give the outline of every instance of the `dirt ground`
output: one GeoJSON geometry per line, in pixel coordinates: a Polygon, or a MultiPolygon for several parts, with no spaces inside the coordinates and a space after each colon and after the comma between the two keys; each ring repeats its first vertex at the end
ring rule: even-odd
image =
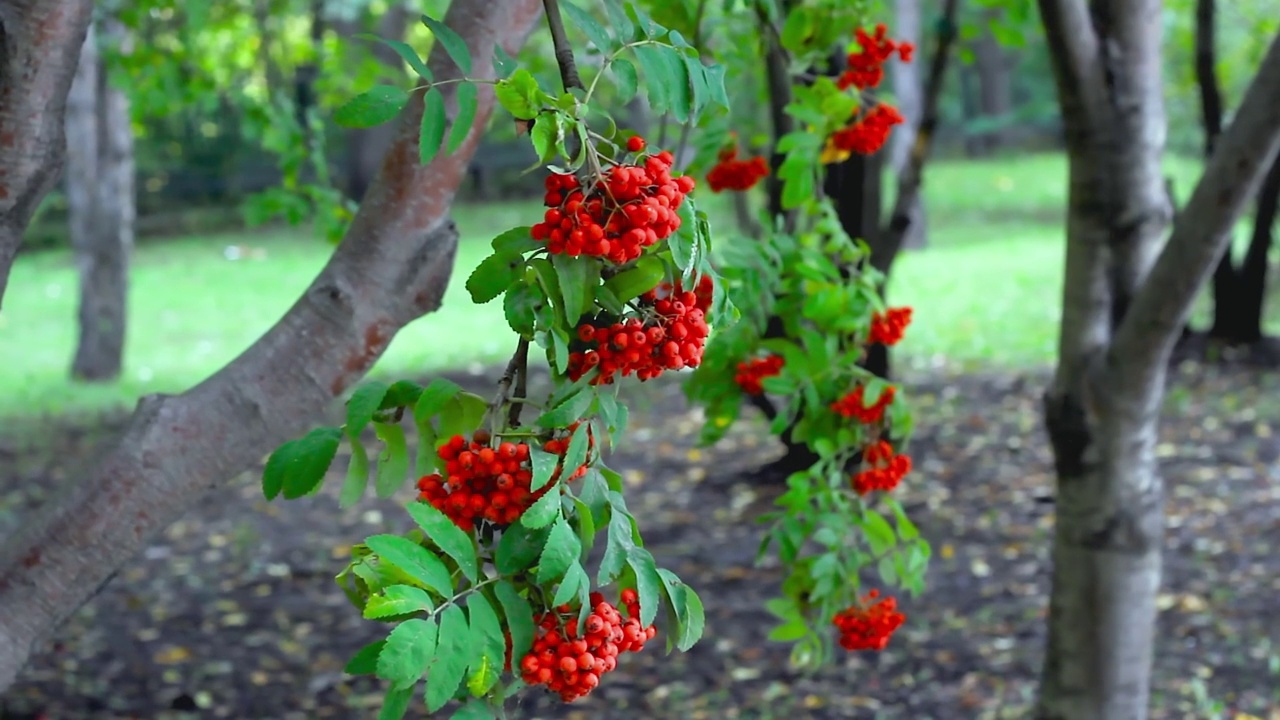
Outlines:
{"type": "MultiPolygon", "coordinates": [[[[847,655],[839,667],[805,676],[787,668],[787,646],[764,641],[772,619],[761,609],[782,575],[777,567],[752,565],[761,527],[750,520],[770,505],[773,488],[747,480],[749,473],[781,452],[756,416],[746,417],[718,446],[696,449],[698,415],[687,408],[675,382],[650,383],[636,403],[629,443],[609,460],[627,478],[630,504],[656,557],[695,586],[707,605],[707,635],[690,653],[664,656],[661,642],[624,662],[591,697],[565,707],[539,691],[526,693],[510,713],[513,718],[631,719],[812,718],[992,719],[1026,717],[1043,648],[1048,536],[1053,516],[1051,467],[1037,405],[1045,376],[988,375],[906,377],[917,409],[916,469],[899,492],[936,553],[923,597],[903,600],[908,622],[883,653],[847,655]]],[[[338,510],[334,492],[302,501],[265,503],[255,473],[245,474],[157,538],[54,638],[0,703],[0,718],[64,720],[83,718],[226,718],[247,719],[373,718],[382,693],[376,683],[340,671],[351,654],[383,629],[358,617],[332,581],[349,543],[378,532],[407,530],[412,523],[395,502],[368,501],[348,511],[338,510]]],[[[1153,718],[1217,718],[1216,709],[1280,720],[1280,468],[1279,378],[1257,371],[1184,365],[1173,376],[1158,449],[1168,487],[1169,527],[1153,718]]],[[[59,427],[37,443],[0,438],[0,536],[91,458],[95,444],[114,430],[59,427]]],[[[496,375],[455,376],[467,386],[486,386],[496,375]]]]}

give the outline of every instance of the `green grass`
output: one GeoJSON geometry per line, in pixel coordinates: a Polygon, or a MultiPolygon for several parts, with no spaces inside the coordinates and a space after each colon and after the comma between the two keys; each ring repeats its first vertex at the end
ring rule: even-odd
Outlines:
{"type": "MultiPolygon", "coordinates": [[[[325,262],[332,248],[299,231],[201,237],[141,245],[133,262],[125,372],[119,383],[102,386],[73,385],[67,378],[75,335],[76,276],[71,256],[63,250],[26,255],[16,262],[0,322],[0,418],[50,413],[89,412],[132,404],[143,393],[180,391],[202,380],[244,350],[287,310],[325,262]],[[250,249],[249,258],[230,261],[224,253],[232,245],[250,249]]],[[[895,268],[890,293],[892,303],[914,305],[917,317],[900,350],[910,362],[1016,366],[1045,365],[1053,359],[1060,308],[1066,168],[1061,156],[1043,155],[979,162],[938,163],[929,169],[925,194],[929,215],[929,249],[905,254],[895,268]]],[[[375,369],[375,375],[420,375],[438,370],[499,361],[510,353],[514,335],[505,327],[499,302],[473,306],[462,284],[485,254],[489,237],[526,221],[536,209],[528,202],[459,207],[455,216],[463,233],[454,276],[441,310],[402,330],[375,369]]],[[[1170,163],[1181,194],[1188,191],[1198,169],[1190,163],[1170,163]]],[[[724,199],[714,198],[707,205],[720,216],[724,199]]]]}

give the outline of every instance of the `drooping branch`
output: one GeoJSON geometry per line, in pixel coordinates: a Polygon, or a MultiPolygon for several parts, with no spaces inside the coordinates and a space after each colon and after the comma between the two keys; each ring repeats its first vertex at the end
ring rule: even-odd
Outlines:
{"type": "Polygon", "coordinates": [[[1197,293],[1230,241],[1230,229],[1259,185],[1264,173],[1280,149],[1280,39],[1277,34],[1230,125],[1221,136],[1216,149],[1187,204],[1175,221],[1173,232],[1116,333],[1110,354],[1123,376],[1117,387],[1151,387],[1160,374],[1197,293]]]}
{"type": "MultiPolygon", "coordinates": [[[[10,685],[37,644],[85,601],[152,536],[229,478],[249,468],[280,443],[304,431],[308,423],[367,372],[403,325],[438,307],[452,270],[457,234],[447,213],[495,103],[491,89],[481,84],[476,120],[464,144],[454,154],[441,154],[428,166],[419,166],[418,137],[423,106],[420,92],[401,116],[397,136],[364,203],[333,257],[300,299],[265,336],[212,377],[182,395],[144,397],[122,438],[53,503],[24,524],[0,549],[0,693],[10,685]]],[[[453,0],[444,21],[467,40],[477,77],[489,75],[495,43],[516,54],[542,11],[540,0],[453,0]]],[[[440,46],[432,51],[430,66],[439,81],[460,76],[440,46]]],[[[441,87],[453,112],[457,108],[450,83],[441,87]]]]}
{"type": "Polygon", "coordinates": [[[93,5],[92,0],[0,0],[0,308],[3,302],[10,270],[25,229],[39,204],[60,176],[65,152],[64,109],[82,45],[86,36],[93,5]]]}

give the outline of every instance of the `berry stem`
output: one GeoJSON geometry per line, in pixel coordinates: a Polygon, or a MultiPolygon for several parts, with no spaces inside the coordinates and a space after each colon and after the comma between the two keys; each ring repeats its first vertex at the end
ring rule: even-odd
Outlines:
{"type": "Polygon", "coordinates": [[[498,384],[498,390],[489,408],[489,420],[488,424],[493,435],[511,435],[503,431],[508,427],[518,425],[524,395],[526,394],[526,383],[529,343],[528,338],[520,337],[516,350],[508,363],[498,384]],[[519,400],[511,404],[506,424],[499,425],[502,409],[509,399],[519,400]],[[514,383],[516,398],[512,398],[512,387],[514,383]]]}

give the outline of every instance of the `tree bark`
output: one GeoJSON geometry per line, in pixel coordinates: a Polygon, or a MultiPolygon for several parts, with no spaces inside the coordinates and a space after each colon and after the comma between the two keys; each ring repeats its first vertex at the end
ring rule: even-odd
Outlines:
{"type": "MultiPolygon", "coordinates": [[[[993,23],[998,22],[1004,11],[1000,8],[989,8],[982,11],[981,24],[983,31],[973,44],[974,64],[978,86],[978,110],[981,117],[1007,120],[1007,116],[1013,110],[1011,65],[1010,58],[990,28],[993,23]]],[[[983,154],[987,155],[999,150],[1006,144],[1007,126],[1003,126],[982,132],[976,140],[983,154]]]]}
{"type": "Polygon", "coordinates": [[[1159,0],[1086,4],[1085,0],[1038,0],[1053,62],[1070,160],[1066,275],[1057,372],[1045,398],[1045,418],[1057,469],[1057,505],[1048,640],[1036,716],[1045,720],[1141,720],[1147,717],[1164,524],[1163,491],[1154,452],[1167,361],[1196,294],[1226,246],[1228,233],[1280,145],[1280,125],[1273,110],[1280,105],[1280,38],[1273,44],[1239,111],[1161,251],[1161,241],[1172,213],[1159,170],[1165,130],[1161,75],[1159,0]]]}
{"type": "MultiPolygon", "coordinates": [[[[898,108],[907,121],[896,129],[889,139],[889,163],[895,174],[900,174],[909,162],[917,128],[922,121],[924,92],[920,68],[923,58],[921,52],[912,63],[904,63],[897,59],[890,62],[890,77],[895,98],[898,108]]],[[[895,36],[921,48],[923,36],[920,0],[894,0],[895,36]]],[[[926,215],[922,197],[917,196],[910,209],[912,221],[902,244],[904,249],[921,249],[927,245],[926,215]]]]}
{"type": "Polygon", "coordinates": [[[26,227],[41,200],[54,185],[63,167],[66,145],[63,117],[68,93],[88,27],[93,4],[90,0],[0,0],[0,309],[12,264],[26,227]]]}
{"type": "MultiPolygon", "coordinates": [[[[396,138],[367,197],[334,255],[302,297],[266,335],[215,375],[182,395],[144,397],[122,438],[52,504],[31,518],[0,549],[0,693],[10,685],[38,642],[97,591],[150,538],[230,478],[252,466],[279,443],[304,431],[312,419],[366,373],[402,326],[439,306],[452,270],[457,235],[448,209],[495,104],[490,85],[480,85],[477,118],[465,143],[452,155],[442,154],[426,167],[418,165],[418,133],[423,108],[421,91],[399,118],[396,138]]],[[[467,40],[477,77],[490,75],[494,44],[500,42],[515,55],[543,9],[540,0],[453,0],[444,21],[467,40]]],[[[430,63],[437,79],[458,78],[458,71],[439,46],[431,52],[430,63]]],[[[450,113],[457,113],[453,83],[442,86],[450,113]]]]}
{"type": "MultiPolygon", "coordinates": [[[[120,376],[125,338],[129,255],[133,244],[135,208],[133,144],[128,102],[124,93],[110,84],[106,66],[91,31],[86,38],[77,75],[69,94],[66,123],[68,142],[66,189],[70,213],[71,237],[80,276],[78,319],[79,335],[71,371],[73,378],[88,381],[110,381],[120,376]]],[[[118,22],[110,19],[104,23],[103,37],[115,45],[128,41],[125,28],[118,22]]]]}

